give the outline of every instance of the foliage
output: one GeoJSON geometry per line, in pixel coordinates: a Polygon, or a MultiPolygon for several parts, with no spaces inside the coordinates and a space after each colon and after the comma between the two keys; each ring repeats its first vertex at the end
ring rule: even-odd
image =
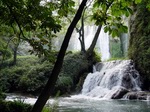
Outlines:
{"type": "Polygon", "coordinates": [[[44,62],[46,63],[36,64],[36,66],[31,66],[29,71],[24,75],[22,76],[20,80],[19,85],[21,87],[21,91],[23,91],[33,93],[39,93],[42,89],[46,83],[49,77],[49,75],[52,69],[52,65],[48,63],[44,62]]]}
{"type": "MultiPolygon", "coordinates": [[[[4,68],[1,69],[0,76],[0,87],[1,87],[3,91],[8,92],[20,91],[25,93],[29,93],[36,94],[40,92],[43,88],[47,81],[52,70],[53,65],[54,64],[34,56],[19,56],[17,60],[18,60],[17,64],[14,66],[7,66],[13,61],[11,60],[4,61],[3,66],[4,68]]],[[[73,90],[75,90],[75,88],[79,82],[80,79],[79,79],[84,73],[89,71],[89,64],[85,57],[82,54],[78,53],[74,53],[68,52],[65,57],[63,67],[57,81],[55,92],[56,94],[59,90],[61,93],[61,94],[65,94],[69,93],[73,90]]],[[[99,55],[98,57],[95,53],[95,62],[98,61],[99,61],[99,55]]]]}
{"type": "Polygon", "coordinates": [[[0,111],[3,112],[30,112],[30,111],[32,107],[31,105],[23,103],[22,101],[13,101],[15,102],[10,101],[6,101],[0,100],[0,111]]]}
{"type": "Polygon", "coordinates": [[[48,101],[48,104],[43,108],[42,112],[58,112],[58,102],[56,98],[55,101],[53,103],[49,103],[48,101]]]}
{"type": "Polygon", "coordinates": [[[123,57],[123,52],[122,54],[120,43],[121,45],[120,40],[116,39],[111,39],[110,42],[110,49],[111,57],[114,58],[119,58],[123,57]]]}
{"type": "Polygon", "coordinates": [[[93,54],[94,54],[93,59],[94,57],[93,62],[94,63],[101,62],[101,54],[99,53],[95,50],[93,54]]]}
{"type": "Polygon", "coordinates": [[[38,0],[34,1],[30,0],[14,0],[13,2],[10,0],[9,1],[1,0],[0,3],[0,22],[14,30],[14,35],[16,35],[16,39],[21,40],[28,41],[33,48],[34,49],[29,51],[32,53],[35,53],[40,56],[44,55],[44,56],[48,57],[50,53],[51,49],[51,39],[57,35],[54,34],[58,32],[61,30],[62,20],[61,18],[64,17],[68,16],[69,13],[72,13],[74,5],[74,2],[71,0],[66,0],[68,1],[63,0],[51,2],[52,1],[44,1],[38,0]]]}
{"type": "Polygon", "coordinates": [[[5,60],[11,58],[11,54],[12,56],[10,49],[7,49],[6,47],[7,45],[5,41],[1,38],[0,39],[0,61],[3,60],[5,60]]]}
{"type": "Polygon", "coordinates": [[[106,0],[98,1],[100,0],[95,0],[93,7],[94,7],[93,10],[93,15],[92,19],[96,20],[95,21],[95,24],[98,25],[104,25],[104,30],[105,32],[109,32],[110,35],[112,35],[112,37],[119,37],[120,33],[127,33],[128,29],[127,31],[127,26],[125,26],[125,24],[123,20],[123,17],[129,17],[129,15],[133,13],[131,7],[129,6],[131,6],[133,2],[138,3],[142,2],[140,1],[142,0],[131,0],[133,1],[129,0],[106,0]]]}
{"type": "Polygon", "coordinates": [[[21,56],[23,57],[19,57],[18,60],[17,64],[14,66],[12,66],[8,67],[9,63],[11,63],[11,60],[7,61],[4,62],[4,64],[5,68],[1,69],[0,76],[0,87],[1,87],[3,91],[5,91],[9,92],[18,90],[26,92],[39,92],[46,82],[46,81],[48,78],[48,72],[50,72],[52,68],[52,64],[51,63],[46,61],[42,62],[41,61],[41,60],[34,56],[21,56]]]}
{"type": "Polygon", "coordinates": [[[85,57],[83,57],[85,56],[79,53],[68,53],[65,57],[63,64],[63,66],[61,70],[60,74],[58,78],[58,80],[56,84],[56,88],[60,88],[58,89],[62,91],[60,91],[62,95],[63,91],[64,93],[64,89],[67,93],[69,93],[76,88],[77,84],[79,81],[80,76],[81,76],[85,73],[83,72],[89,71],[89,64],[85,57]]]}
{"type": "Polygon", "coordinates": [[[6,97],[6,96],[2,91],[0,87],[0,100],[4,100],[6,97]]]}
{"type": "Polygon", "coordinates": [[[150,85],[150,66],[150,49],[149,45],[150,41],[150,32],[149,34],[150,28],[150,24],[149,20],[150,18],[149,13],[150,13],[148,9],[147,10],[145,6],[149,3],[147,2],[149,1],[143,0],[141,4],[136,6],[134,6],[135,14],[133,15],[134,19],[134,21],[131,17],[130,24],[131,22],[130,29],[131,27],[130,34],[131,38],[130,39],[129,54],[129,58],[133,59],[133,60],[135,63],[136,67],[142,76],[144,84],[143,82],[143,85],[144,89],[149,89],[150,85]]]}
{"type": "Polygon", "coordinates": [[[62,71],[66,76],[75,77],[76,77],[76,76],[82,67],[82,69],[85,69],[86,68],[88,63],[84,56],[84,55],[77,53],[73,54],[75,53],[66,55],[66,57],[65,57],[62,69],[62,71]]]}

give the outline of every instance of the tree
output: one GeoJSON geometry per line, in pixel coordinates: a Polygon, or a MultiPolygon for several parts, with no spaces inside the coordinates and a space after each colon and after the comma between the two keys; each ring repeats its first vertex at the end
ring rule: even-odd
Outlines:
{"type": "Polygon", "coordinates": [[[142,1],[140,0],[132,0],[134,1],[128,0],[105,0],[99,1],[101,0],[95,0],[93,7],[93,20],[95,20],[95,24],[99,26],[98,27],[97,32],[96,32],[92,42],[90,46],[87,51],[87,57],[89,57],[91,56],[97,41],[99,36],[99,34],[103,25],[104,29],[104,31],[109,33],[112,37],[120,37],[118,36],[122,33],[127,33],[128,29],[123,20],[123,17],[129,17],[130,14],[132,14],[132,10],[131,7],[132,3],[139,3],[142,1]]]}
{"type": "MultiPolygon", "coordinates": [[[[128,1],[121,0],[123,1],[111,0],[94,0],[96,1],[91,1],[91,3],[89,5],[85,7],[80,21],[81,22],[80,27],[76,27],[76,30],[79,34],[79,39],[81,46],[81,52],[88,54],[86,55],[92,54],[93,51],[97,42],[100,32],[102,27],[104,27],[105,32],[109,32],[110,35],[112,35],[112,37],[119,37],[120,33],[127,33],[127,28],[124,23],[122,17],[124,16],[128,17],[132,12],[131,8],[130,7],[132,3],[134,0],[132,1],[128,0],[128,1]],[[85,49],[84,34],[84,25],[87,18],[92,16],[92,19],[95,20],[95,23],[98,27],[92,42],[90,46],[87,50],[85,49]],[[89,7],[90,5],[90,8],[93,12],[93,17],[91,13],[91,15],[89,15],[89,7]],[[88,14],[86,13],[88,10],[88,14]],[[91,5],[92,4],[94,5],[91,5]]],[[[136,3],[137,1],[139,2],[138,0],[135,0],[136,3]]]]}
{"type": "Polygon", "coordinates": [[[14,37],[16,37],[17,43],[15,43],[14,52],[14,64],[16,63],[17,49],[19,44],[22,40],[25,41],[29,42],[33,49],[31,52],[31,53],[36,52],[38,56],[43,55],[48,55],[48,51],[49,53],[51,43],[50,42],[52,37],[54,37],[56,32],[60,31],[61,27],[61,26],[59,23],[59,18],[55,16],[55,18],[52,13],[56,8],[57,3],[55,3],[49,2],[49,3],[45,5],[41,5],[40,0],[33,1],[31,0],[18,0],[10,1],[12,0],[4,1],[6,0],[1,0],[0,3],[0,23],[8,26],[13,29],[14,33],[14,37]]]}
{"type": "Polygon", "coordinates": [[[54,66],[53,70],[45,87],[44,88],[44,89],[38,98],[32,110],[32,112],[41,112],[49,97],[52,93],[56,82],[61,68],[63,61],[63,59],[65,55],[66,50],[68,46],[69,41],[72,34],[73,30],[75,27],[81,16],[83,10],[86,4],[87,0],[83,0],[75,16],[68,29],[63,42],[57,58],[57,60],[54,66]]]}

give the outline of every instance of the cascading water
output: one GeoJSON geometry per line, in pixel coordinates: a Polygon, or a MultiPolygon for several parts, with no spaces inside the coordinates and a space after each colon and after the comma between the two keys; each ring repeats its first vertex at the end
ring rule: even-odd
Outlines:
{"type": "Polygon", "coordinates": [[[137,70],[135,70],[133,62],[131,60],[127,60],[121,61],[122,60],[118,60],[116,61],[115,61],[99,63],[96,64],[95,67],[96,72],[92,73],[89,73],[85,80],[84,84],[83,85],[82,94],[85,95],[93,97],[104,98],[109,98],[107,99],[114,98],[112,99],[118,98],[122,98],[127,92],[132,91],[139,91],[141,90],[140,85],[141,87],[140,76],[137,70]]]}
{"type": "MultiPolygon", "coordinates": [[[[105,33],[102,27],[99,37],[99,38],[95,47],[97,51],[101,54],[101,58],[102,60],[106,60],[110,58],[109,43],[109,37],[108,33],[105,33]]],[[[87,50],[90,45],[92,41],[97,30],[97,26],[92,25],[90,26],[85,26],[84,29],[85,31],[84,32],[85,36],[84,34],[85,40],[85,47],[87,50]]],[[[71,40],[70,39],[69,45],[67,50],[80,50],[81,48],[80,43],[78,37],[79,39],[79,35],[75,30],[72,35],[71,40]]],[[[60,46],[62,42],[64,36],[60,35],[62,36],[59,38],[55,38],[52,43],[54,43],[52,44],[56,47],[53,49],[59,50],[61,46],[60,46]]]]}
{"type": "Polygon", "coordinates": [[[110,54],[109,43],[109,34],[104,32],[104,31],[103,27],[102,29],[99,36],[97,43],[96,48],[98,51],[99,52],[101,53],[101,60],[104,61],[110,58],[110,54]]]}

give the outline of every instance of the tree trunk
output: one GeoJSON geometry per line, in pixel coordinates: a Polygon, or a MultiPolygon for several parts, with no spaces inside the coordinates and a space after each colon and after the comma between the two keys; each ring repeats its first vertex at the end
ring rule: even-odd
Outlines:
{"type": "Polygon", "coordinates": [[[91,56],[93,52],[97,41],[102,27],[102,25],[99,25],[97,31],[91,44],[87,51],[87,56],[91,56]]]}
{"type": "Polygon", "coordinates": [[[82,12],[86,4],[87,0],[83,0],[73,20],[68,29],[63,42],[59,53],[55,64],[52,72],[47,83],[42,92],[38,98],[35,104],[32,109],[32,112],[41,112],[49,97],[52,93],[58,77],[60,70],[62,66],[63,61],[67,47],[73,31],[80,18],[81,18],[82,12]]]}
{"type": "Polygon", "coordinates": [[[12,65],[15,65],[17,61],[17,53],[20,42],[20,35],[19,33],[18,39],[19,39],[17,43],[16,44],[14,43],[13,56],[13,61],[12,65]]]}
{"type": "MultiPolygon", "coordinates": [[[[82,38],[82,45],[81,49],[82,47],[81,52],[85,53],[86,52],[85,47],[85,42],[84,37],[85,39],[84,34],[84,15],[83,13],[81,20],[81,26],[82,38]]],[[[84,12],[85,14],[85,9],[84,12]]]]}
{"type": "Polygon", "coordinates": [[[17,51],[18,47],[15,47],[13,53],[13,65],[15,65],[17,61],[17,51]]]}
{"type": "MultiPolygon", "coordinates": [[[[80,42],[81,48],[81,53],[85,53],[86,52],[85,47],[84,33],[84,14],[82,14],[81,21],[81,25],[80,29],[78,28],[76,28],[77,33],[79,33],[79,38],[78,38],[80,42]]],[[[84,11],[85,11],[85,10],[84,9],[84,11]]],[[[84,13],[84,12],[83,11],[83,13],[84,13]]]]}

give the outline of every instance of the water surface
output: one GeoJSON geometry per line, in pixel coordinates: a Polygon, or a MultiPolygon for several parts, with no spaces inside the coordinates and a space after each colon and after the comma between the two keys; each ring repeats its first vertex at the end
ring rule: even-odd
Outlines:
{"type": "MultiPolygon", "coordinates": [[[[65,97],[61,97],[53,99],[52,97],[50,100],[49,100],[47,105],[50,105],[57,101],[58,104],[58,111],[61,112],[150,112],[150,101],[146,101],[128,100],[116,100],[92,98],[85,96],[79,95],[75,95],[77,96],[65,97]]],[[[36,100],[36,98],[32,98],[24,96],[16,95],[12,94],[14,95],[8,95],[6,99],[7,100],[21,100],[27,103],[34,104],[36,100]]]]}
{"type": "Polygon", "coordinates": [[[150,112],[150,102],[148,101],[137,101],[121,100],[114,100],[98,99],[81,98],[62,98],[60,99],[59,100],[59,112],[150,112]]]}

